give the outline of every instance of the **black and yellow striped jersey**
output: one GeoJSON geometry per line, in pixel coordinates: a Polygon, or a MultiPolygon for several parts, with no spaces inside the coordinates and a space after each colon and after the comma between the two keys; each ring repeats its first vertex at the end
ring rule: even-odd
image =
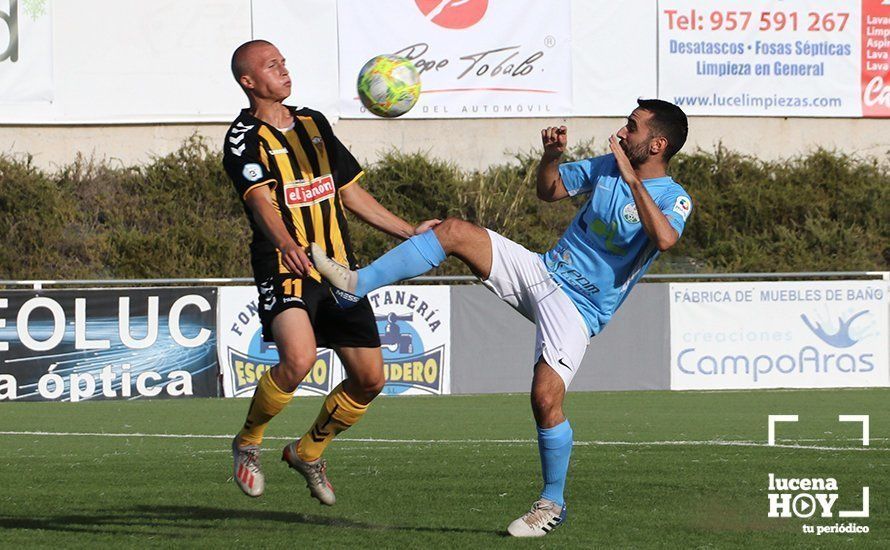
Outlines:
{"type": "MultiPolygon", "coordinates": [[[[323,114],[310,109],[289,107],[293,115],[294,125],[291,129],[280,130],[256,118],[246,108],[231,125],[225,137],[223,164],[243,203],[250,192],[268,192],[286,227],[299,247],[315,242],[324,248],[329,256],[344,264],[357,267],[349,240],[347,224],[339,191],[356,182],[363,174],[361,167],[346,147],[337,139],[323,114]]],[[[254,267],[279,253],[257,224],[251,211],[245,204],[245,210],[252,229],[251,257],[254,267]]],[[[279,259],[279,274],[286,271],[279,259]]]]}

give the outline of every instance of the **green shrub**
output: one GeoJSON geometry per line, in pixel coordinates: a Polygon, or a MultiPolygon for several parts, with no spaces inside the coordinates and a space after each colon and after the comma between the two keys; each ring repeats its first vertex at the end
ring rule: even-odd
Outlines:
{"type": "MultiPolygon", "coordinates": [[[[176,152],[137,167],[118,167],[79,160],[52,173],[35,168],[30,159],[0,158],[0,279],[29,279],[209,277],[251,276],[247,248],[250,236],[244,212],[221,166],[220,156],[203,141],[193,137],[176,152]]],[[[653,265],[656,272],[811,271],[890,270],[890,167],[887,162],[821,150],[808,155],[766,162],[720,148],[679,155],[672,164],[671,173],[691,194],[696,207],[681,241],[653,265]]],[[[404,154],[392,151],[368,168],[362,183],[381,203],[409,221],[457,216],[491,228],[533,250],[542,251],[553,245],[577,211],[580,198],[548,204],[535,199],[534,185],[537,152],[518,154],[513,162],[479,171],[464,171],[451,163],[419,154],[404,154]]],[[[395,244],[395,240],[351,218],[350,229],[359,260],[364,264],[395,244]]],[[[436,271],[440,274],[466,274],[469,270],[452,258],[436,271]]],[[[589,143],[572,151],[569,158],[580,158],[600,152],[589,143]]]]}

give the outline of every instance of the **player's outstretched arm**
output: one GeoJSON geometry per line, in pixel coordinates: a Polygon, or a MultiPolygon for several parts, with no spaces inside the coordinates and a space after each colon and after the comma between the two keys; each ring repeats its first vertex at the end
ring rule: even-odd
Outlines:
{"type": "Polygon", "coordinates": [[[616,136],[612,135],[609,139],[610,148],[615,157],[622,178],[630,187],[638,212],[642,226],[659,251],[665,251],[672,247],[679,239],[679,234],[671,225],[668,219],[654,201],[635,172],[627,156],[621,147],[616,136]]]}
{"type": "Polygon", "coordinates": [[[567,142],[567,130],[566,126],[544,128],[541,132],[542,142],[544,150],[537,172],[537,195],[540,200],[551,202],[563,199],[569,196],[563,183],[558,169],[562,155],[565,151],[567,142]]]}
{"type": "Polygon", "coordinates": [[[392,236],[402,239],[406,239],[414,235],[422,233],[434,227],[441,222],[437,219],[427,220],[415,227],[410,224],[387,209],[357,183],[353,183],[340,191],[340,196],[345,207],[366,223],[379,230],[392,236]]]}
{"type": "Polygon", "coordinates": [[[298,246],[288,232],[277,210],[274,206],[268,193],[260,192],[265,186],[256,188],[248,193],[245,199],[246,204],[253,214],[257,223],[265,235],[281,252],[282,262],[289,271],[302,277],[307,275],[312,267],[311,262],[302,247],[298,246]]]}

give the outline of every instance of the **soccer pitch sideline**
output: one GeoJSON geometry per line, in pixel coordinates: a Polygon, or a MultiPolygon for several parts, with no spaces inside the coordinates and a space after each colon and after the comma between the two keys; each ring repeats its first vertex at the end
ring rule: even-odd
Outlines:
{"type": "MultiPolygon", "coordinates": [[[[569,394],[566,407],[576,438],[567,485],[568,522],[543,540],[515,540],[504,537],[505,525],[525,511],[538,495],[540,473],[527,395],[379,398],[360,425],[343,434],[328,451],[329,475],[337,491],[337,506],[325,508],[309,497],[302,479],[279,461],[282,446],[309,425],[321,403],[318,398],[298,398],[269,427],[262,457],[267,479],[266,495],[256,500],[245,497],[231,481],[230,436],[242,423],[248,401],[215,399],[52,403],[4,403],[0,408],[0,546],[175,546],[475,548],[502,547],[755,547],[814,546],[887,547],[890,511],[890,389],[733,392],[630,392],[569,394]],[[770,473],[779,483],[790,478],[835,478],[837,489],[808,492],[838,494],[826,519],[817,499],[813,518],[769,518],[769,494],[770,473]],[[777,424],[777,446],[766,446],[769,414],[797,414],[799,422],[777,424]],[[861,446],[862,424],[837,421],[840,414],[870,414],[870,446],[861,446]],[[807,534],[805,528],[839,525],[867,526],[869,533],[807,534]],[[861,511],[863,486],[869,486],[870,517],[840,518],[839,511],[861,511]]],[[[813,513],[799,501],[797,511],[813,513]]]]}

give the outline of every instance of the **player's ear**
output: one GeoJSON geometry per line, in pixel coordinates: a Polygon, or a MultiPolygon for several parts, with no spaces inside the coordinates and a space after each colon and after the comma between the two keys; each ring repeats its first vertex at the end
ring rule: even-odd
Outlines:
{"type": "Polygon", "coordinates": [[[242,75],[239,80],[239,82],[243,88],[248,89],[252,89],[256,86],[253,80],[249,75],[242,75]]]}
{"type": "Polygon", "coordinates": [[[660,136],[650,140],[649,149],[650,154],[655,155],[662,154],[666,149],[668,143],[666,137],[660,136]]]}

